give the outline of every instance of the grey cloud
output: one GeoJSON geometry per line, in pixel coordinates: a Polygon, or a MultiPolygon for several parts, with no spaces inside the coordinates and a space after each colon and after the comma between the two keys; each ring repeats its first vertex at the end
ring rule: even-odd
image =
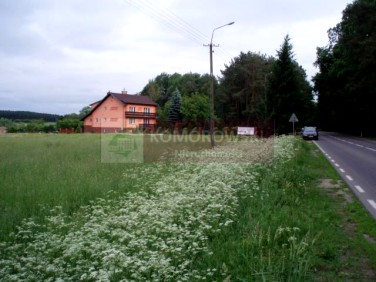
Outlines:
{"type": "MultiPolygon", "coordinates": [[[[218,68],[243,51],[270,51],[274,56],[286,33],[301,22],[339,14],[339,8],[344,9],[348,0],[333,0],[329,1],[273,0],[258,1],[254,0],[216,1],[212,0],[198,1],[172,0],[165,2],[160,0],[150,1],[156,9],[161,8],[159,4],[168,5],[173,12],[187,22],[201,34],[200,38],[194,42],[188,38],[190,34],[179,32],[175,22],[162,10],[158,16],[165,19],[176,28],[172,31],[156,19],[128,4],[137,0],[0,0],[0,101],[0,108],[13,109],[34,110],[53,113],[65,113],[77,111],[82,107],[105,94],[108,90],[119,91],[124,88],[133,93],[140,91],[147,81],[164,71],[172,72],[208,70],[208,50],[201,45],[207,44],[213,28],[231,21],[236,21],[235,25],[216,34],[215,40],[222,45],[215,52],[215,73],[219,72],[218,68]],[[224,60],[220,60],[216,55],[224,55],[224,60]]],[[[307,56],[305,62],[313,61],[311,52],[307,56]]],[[[306,39],[292,37],[293,42],[306,39]]]]}

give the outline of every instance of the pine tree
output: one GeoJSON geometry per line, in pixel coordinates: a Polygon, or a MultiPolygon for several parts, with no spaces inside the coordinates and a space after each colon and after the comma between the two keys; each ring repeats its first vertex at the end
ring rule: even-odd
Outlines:
{"type": "Polygon", "coordinates": [[[293,46],[290,42],[290,37],[287,35],[278,53],[278,57],[273,66],[269,81],[268,94],[267,92],[268,110],[271,111],[271,117],[275,120],[276,132],[280,134],[287,133],[293,131],[290,127],[289,118],[295,112],[302,124],[308,120],[308,116],[311,111],[312,105],[312,98],[311,87],[307,81],[305,72],[294,59],[294,55],[292,50],[293,46]]]}
{"type": "Polygon", "coordinates": [[[173,93],[171,97],[171,105],[168,112],[168,121],[174,123],[175,123],[181,120],[181,112],[182,98],[180,93],[178,89],[176,88],[173,93]]]}

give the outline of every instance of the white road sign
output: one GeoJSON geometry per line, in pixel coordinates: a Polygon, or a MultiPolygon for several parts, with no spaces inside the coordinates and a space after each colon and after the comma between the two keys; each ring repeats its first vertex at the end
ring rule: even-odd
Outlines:
{"type": "Polygon", "coordinates": [[[296,115],[294,114],[296,113],[293,113],[290,118],[289,121],[290,122],[298,122],[298,119],[296,115]]]}

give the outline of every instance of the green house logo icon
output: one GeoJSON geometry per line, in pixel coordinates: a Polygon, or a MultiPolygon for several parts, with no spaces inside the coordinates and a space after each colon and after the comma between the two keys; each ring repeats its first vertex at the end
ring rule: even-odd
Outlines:
{"type": "Polygon", "coordinates": [[[136,140],[135,136],[130,135],[126,135],[118,134],[114,136],[113,137],[109,143],[109,152],[122,155],[124,156],[128,156],[132,151],[136,151],[138,148],[137,140],[136,140]]]}

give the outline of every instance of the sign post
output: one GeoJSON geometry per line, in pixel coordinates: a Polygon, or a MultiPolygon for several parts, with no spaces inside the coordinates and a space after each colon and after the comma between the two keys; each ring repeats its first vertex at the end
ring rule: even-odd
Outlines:
{"type": "Polygon", "coordinates": [[[295,122],[298,122],[298,119],[295,113],[292,113],[291,118],[290,116],[289,122],[292,122],[293,126],[293,135],[295,135],[295,122]]]}

